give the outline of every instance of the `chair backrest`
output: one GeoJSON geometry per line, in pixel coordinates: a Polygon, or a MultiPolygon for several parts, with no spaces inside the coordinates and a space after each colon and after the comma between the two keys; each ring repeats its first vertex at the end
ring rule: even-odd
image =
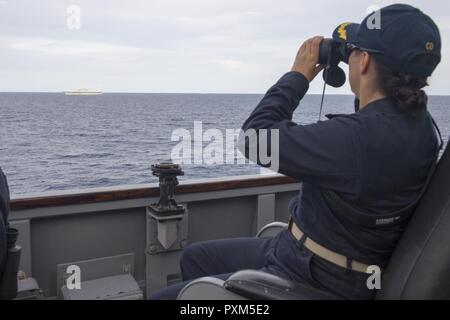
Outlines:
{"type": "Polygon", "coordinates": [[[450,174],[450,144],[448,144],[439,162],[429,186],[398,244],[382,277],[381,289],[377,294],[376,299],[450,299],[450,174]]]}

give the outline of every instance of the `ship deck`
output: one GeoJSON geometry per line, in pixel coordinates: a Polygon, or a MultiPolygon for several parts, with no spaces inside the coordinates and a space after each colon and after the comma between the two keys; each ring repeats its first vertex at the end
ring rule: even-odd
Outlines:
{"type": "Polygon", "coordinates": [[[96,279],[126,272],[130,272],[147,296],[170,284],[179,280],[179,256],[187,244],[199,241],[222,238],[254,236],[261,227],[273,221],[288,221],[288,201],[299,191],[299,182],[294,179],[278,175],[257,175],[183,181],[177,186],[175,198],[178,203],[185,205],[187,212],[179,226],[180,231],[177,240],[172,247],[165,249],[157,241],[155,224],[146,211],[147,206],[159,200],[159,187],[157,183],[150,184],[28,194],[12,197],[10,223],[20,231],[18,243],[23,247],[20,269],[37,280],[46,297],[57,298],[66,277],[66,266],[73,264],[82,265],[82,281],[96,279]]]}

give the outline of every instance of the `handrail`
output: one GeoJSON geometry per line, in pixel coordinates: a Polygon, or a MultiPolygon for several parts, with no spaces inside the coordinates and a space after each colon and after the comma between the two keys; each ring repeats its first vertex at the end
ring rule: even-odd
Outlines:
{"type": "MultiPolygon", "coordinates": [[[[34,195],[28,195],[13,197],[10,205],[12,210],[20,210],[40,208],[45,207],[62,206],[84,204],[154,197],[159,197],[159,187],[157,183],[135,186],[124,186],[104,188],[98,188],[82,190],[42,193],[34,195]]],[[[297,179],[277,174],[275,175],[261,175],[239,176],[215,179],[204,179],[193,181],[181,181],[176,190],[176,194],[184,194],[226,190],[242,188],[246,188],[298,183],[297,179]]]]}

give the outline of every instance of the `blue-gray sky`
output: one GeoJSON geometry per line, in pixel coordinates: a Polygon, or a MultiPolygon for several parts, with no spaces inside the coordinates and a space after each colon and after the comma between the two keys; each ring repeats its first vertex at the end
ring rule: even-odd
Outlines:
{"type": "MultiPolygon", "coordinates": [[[[263,93],[284,73],[289,71],[298,48],[305,39],[315,35],[330,36],[335,26],[344,21],[360,22],[366,14],[366,9],[372,5],[384,6],[396,1],[342,0],[338,1],[308,0],[130,0],[0,0],[0,91],[61,91],[82,88],[112,92],[185,92],[208,93],[263,93]],[[67,15],[66,10],[69,5],[78,5],[81,10],[81,29],[69,30],[66,25],[67,15]]],[[[450,63],[447,58],[450,52],[450,4],[448,0],[408,1],[433,18],[440,28],[443,44],[443,59],[430,82],[431,86],[426,90],[431,94],[450,94],[450,63]]],[[[321,79],[312,83],[309,93],[321,93],[321,79]]],[[[350,93],[348,85],[338,89],[329,88],[329,93],[350,93]]]]}

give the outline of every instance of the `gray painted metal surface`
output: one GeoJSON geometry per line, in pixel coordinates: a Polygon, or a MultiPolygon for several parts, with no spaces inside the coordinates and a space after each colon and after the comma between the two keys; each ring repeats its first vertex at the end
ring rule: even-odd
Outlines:
{"type": "Polygon", "coordinates": [[[129,253],[115,256],[97,258],[88,260],[78,261],[74,261],[57,265],[57,275],[56,290],[59,294],[59,290],[65,285],[66,281],[65,281],[72,273],[67,272],[69,266],[77,266],[80,270],[80,277],[83,282],[101,278],[126,274],[134,275],[135,263],[135,253],[129,253]]]}
{"type": "MultiPolygon", "coordinates": [[[[158,236],[152,221],[148,218],[146,207],[158,199],[146,198],[129,200],[101,202],[92,204],[49,207],[12,211],[10,217],[13,225],[21,231],[19,243],[24,249],[21,262],[21,269],[36,279],[47,297],[57,297],[59,284],[57,266],[77,261],[101,259],[130,254],[134,254],[134,277],[140,285],[146,289],[147,296],[167,285],[179,279],[179,260],[183,249],[187,244],[199,241],[233,237],[248,237],[255,236],[258,229],[263,225],[273,221],[288,221],[287,205],[291,198],[297,194],[300,185],[296,183],[288,184],[234,189],[221,191],[201,192],[177,195],[176,200],[186,206],[188,210],[185,218],[177,223],[176,239],[167,251],[156,241],[158,236]],[[156,244],[156,253],[151,250],[151,244],[156,244]]],[[[98,277],[110,276],[106,271],[98,273],[98,277]]],[[[57,194],[66,194],[71,193],[66,191],[57,194]]],[[[233,177],[238,180],[243,177],[233,177]]]]}

